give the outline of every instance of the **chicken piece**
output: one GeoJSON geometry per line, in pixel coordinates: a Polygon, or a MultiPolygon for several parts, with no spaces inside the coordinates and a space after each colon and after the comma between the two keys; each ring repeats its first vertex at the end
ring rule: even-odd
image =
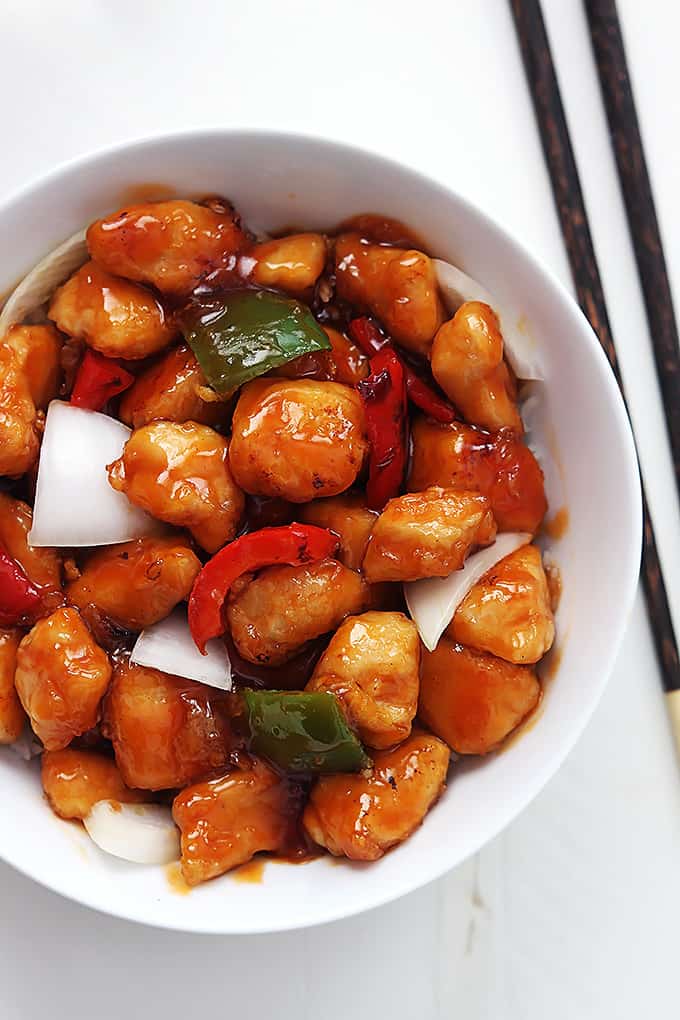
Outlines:
{"type": "Polygon", "coordinates": [[[331,350],[311,352],[298,357],[272,371],[269,376],[295,379],[304,378],[333,381],[354,387],[360,381],[368,376],[370,370],[367,357],[354,343],[338,331],[325,325],[323,328],[331,344],[331,350]]]}
{"type": "Polygon", "coordinates": [[[471,548],[492,544],[496,535],[496,525],[487,499],[473,492],[465,492],[433,486],[418,493],[409,493],[390,500],[376,522],[370,536],[363,562],[363,571],[368,581],[411,581],[429,577],[444,577],[461,568],[471,548]]]}
{"type": "Polygon", "coordinates": [[[224,766],[227,762],[232,741],[225,705],[228,696],[199,683],[145,667],[121,662],[116,665],[112,683],[105,702],[103,732],[113,743],[117,764],[124,781],[129,787],[150,790],[180,788],[224,766]]]}
{"type": "Polygon", "coordinates": [[[84,342],[105,356],[133,360],[144,358],[154,354],[166,347],[176,333],[176,327],[159,300],[145,287],[109,273],[91,260],[83,266],[55,292],[47,314],[62,331],[84,342]]]}
{"type": "Polygon", "coordinates": [[[11,744],[19,738],[24,728],[26,717],[15,687],[15,676],[17,651],[22,635],[18,629],[10,630],[0,629],[0,744],[11,744]]]}
{"type": "Polygon", "coordinates": [[[148,799],[148,794],[130,789],[126,786],[114,761],[103,755],[90,751],[68,748],[60,750],[47,751],[42,755],[41,772],[43,790],[52,809],[59,817],[66,819],[83,819],[89,812],[94,804],[102,800],[110,800],[123,803],[141,803],[148,799]]]}
{"type": "Polygon", "coordinates": [[[108,467],[109,481],[113,488],[126,494],[129,500],[158,519],[179,527],[188,527],[196,542],[212,554],[236,536],[245,506],[245,496],[234,482],[229,466],[227,440],[209,427],[193,422],[180,423],[159,421],[135,430],[125,445],[121,457],[108,467]]]}
{"type": "Polygon", "coordinates": [[[193,353],[184,343],[166,353],[161,358],[139,375],[131,387],[122,396],[119,408],[119,418],[134,430],[156,420],[180,422],[192,421],[207,425],[216,425],[224,421],[227,405],[219,400],[204,400],[201,394],[207,395],[209,391],[208,382],[193,353]]]}
{"type": "Polygon", "coordinates": [[[28,471],[37,459],[39,447],[38,438],[35,430],[36,412],[27,375],[22,371],[19,359],[8,343],[4,342],[0,344],[0,476],[18,477],[28,471]]]}
{"type": "Polygon", "coordinates": [[[487,304],[475,301],[463,303],[453,318],[442,325],[435,336],[431,356],[431,367],[435,379],[468,422],[494,432],[506,428],[519,435],[523,434],[523,425],[516,403],[516,390],[503,356],[503,341],[497,316],[487,304]]]}
{"type": "Polygon", "coordinates": [[[61,336],[52,325],[13,325],[3,340],[14,351],[19,367],[26,379],[31,398],[36,408],[45,410],[51,400],[57,397],[61,375],[61,352],[63,344],[61,336]]]}
{"type": "Polygon", "coordinates": [[[61,599],[62,559],[56,549],[45,547],[38,548],[30,546],[28,536],[32,526],[33,513],[31,507],[22,501],[0,492],[0,545],[13,559],[17,561],[32,582],[43,589],[45,594],[44,604],[48,608],[55,608],[61,599]]]}
{"type": "Polygon", "coordinates": [[[367,449],[362,404],[356,391],[338,383],[303,380],[257,379],[243,388],[234,412],[232,437],[229,454],[230,465],[237,484],[249,494],[282,498],[294,503],[307,502],[317,497],[335,495],[349,488],[354,482],[361,468],[367,449]]]}
{"type": "Polygon", "coordinates": [[[301,295],[312,288],[323,271],[326,260],[326,241],[322,235],[314,233],[300,233],[260,243],[251,248],[242,261],[250,268],[249,279],[262,287],[280,290],[295,295],[301,295]]]}
{"type": "Polygon", "coordinates": [[[232,639],[240,655],[249,662],[276,666],[288,661],[302,649],[307,642],[334,629],[350,614],[360,612],[368,605],[369,590],[362,577],[334,559],[325,559],[313,563],[296,566],[273,566],[263,569],[254,579],[246,576],[233,586],[227,601],[226,617],[232,639]]]}
{"type": "Polygon", "coordinates": [[[285,778],[257,759],[251,758],[245,763],[249,766],[231,771],[221,777],[197,784],[182,791],[173,802],[173,818],[181,832],[181,869],[186,882],[192,886],[211,879],[247,862],[258,852],[280,850],[286,845],[291,825],[299,811],[299,798],[285,778]]]}
{"type": "Polygon", "coordinates": [[[234,212],[226,203],[214,202],[204,206],[181,198],[160,202],[147,202],[129,206],[91,224],[87,232],[87,241],[91,257],[106,271],[135,281],[152,285],[162,293],[180,298],[188,296],[202,278],[217,270],[234,268],[236,255],[246,244],[245,236],[235,220],[234,212]]]}
{"type": "Polygon", "coordinates": [[[513,663],[530,664],[537,663],[551,647],[554,639],[555,629],[548,584],[539,549],[532,545],[526,545],[498,562],[469,592],[458,608],[445,633],[455,641],[492,654],[513,663]]]}
{"type": "Polygon", "coordinates": [[[369,611],[359,616],[350,617],[339,627],[322,656],[306,689],[312,691],[328,691],[336,696],[351,724],[357,731],[362,742],[370,747],[385,748],[395,745],[409,736],[418,701],[420,649],[416,625],[401,613],[369,611]]]}
{"type": "Polygon", "coordinates": [[[434,485],[479,492],[489,499],[499,532],[514,531],[536,533],[547,510],[542,471],[532,452],[519,440],[507,432],[492,435],[463,424],[444,425],[419,417],[414,423],[412,431],[413,453],[407,487],[412,491],[419,491],[434,485]]]}
{"type": "Polygon", "coordinates": [[[377,317],[396,341],[416,353],[428,354],[432,340],[444,317],[432,261],[428,256],[418,251],[366,243],[356,234],[345,234],[337,238],[335,252],[336,282],[338,296],[353,305],[369,311],[377,317]]]}
{"type": "Polygon", "coordinates": [[[78,578],[68,584],[66,592],[69,601],[83,610],[92,605],[117,625],[127,630],[140,631],[165,618],[179,602],[188,597],[202,564],[186,542],[176,536],[158,538],[148,537],[104,548],[89,555],[78,578]]]}
{"type": "Polygon", "coordinates": [[[373,767],[361,773],[322,776],[313,788],[303,816],[303,825],[308,836],[335,856],[345,856],[354,860],[370,861],[379,859],[391,847],[403,841],[415,831],[444,789],[450,754],[445,744],[434,736],[420,731],[414,733],[396,748],[379,751],[373,755],[373,767]]]}
{"type": "Polygon", "coordinates": [[[418,716],[458,754],[485,754],[493,750],[537,707],[541,694],[540,684],[534,671],[528,667],[515,665],[493,656],[463,647],[443,637],[433,653],[423,650],[418,716]]]}
{"type": "Polygon", "coordinates": [[[67,746],[73,738],[94,727],[99,719],[101,700],[109,684],[111,668],[107,655],[95,642],[76,609],[66,607],[39,621],[20,643],[17,654],[15,685],[34,732],[48,750],[58,750],[67,746]]]}
{"type": "Polygon", "coordinates": [[[314,501],[305,505],[301,512],[301,521],[329,529],[340,537],[340,548],[338,557],[346,566],[353,570],[360,570],[369,536],[378,518],[378,513],[368,508],[364,497],[358,494],[345,494],[340,496],[314,501]]]}

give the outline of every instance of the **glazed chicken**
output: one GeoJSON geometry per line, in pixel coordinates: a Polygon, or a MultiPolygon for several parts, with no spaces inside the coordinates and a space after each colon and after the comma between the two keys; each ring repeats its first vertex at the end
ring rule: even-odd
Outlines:
{"type": "Polygon", "coordinates": [[[196,542],[208,552],[215,552],[236,536],[244,509],[244,495],[234,482],[228,460],[228,444],[224,438],[208,426],[195,423],[155,422],[136,430],[126,444],[121,457],[109,467],[109,480],[112,487],[125,494],[130,501],[162,521],[189,529],[196,542]]]}
{"type": "Polygon", "coordinates": [[[41,757],[41,782],[54,814],[83,824],[101,851],[157,866],[180,854],[182,874],[190,887],[214,879],[262,854],[302,860],[325,853],[374,862],[415,832],[456,774],[451,756],[491,754],[536,711],[542,698],[541,661],[555,640],[555,582],[533,541],[548,510],[542,470],[524,440],[517,381],[508,366],[497,308],[471,300],[446,311],[436,263],[408,228],[383,216],[360,215],[335,230],[255,237],[226,199],[177,199],[128,205],[90,224],[76,257],[48,299],[0,337],[0,745],[15,745],[27,733],[41,757]],[[143,853],[129,845],[146,811],[158,827],[157,839],[145,829],[143,853]]]}
{"type": "Polygon", "coordinates": [[[492,434],[461,424],[443,425],[419,416],[413,424],[413,455],[407,484],[410,491],[420,491],[436,485],[477,492],[488,498],[499,531],[537,532],[547,511],[543,474],[532,452],[516,437],[504,431],[492,434]]]}
{"type": "Polygon", "coordinates": [[[115,761],[101,754],[81,749],[66,748],[61,750],[47,751],[42,755],[41,774],[43,789],[53,811],[60,817],[66,819],[84,819],[95,803],[105,799],[121,803],[142,803],[146,798],[145,792],[131,789],[125,785],[115,761]]]}
{"type": "Polygon", "coordinates": [[[234,217],[233,210],[226,204],[215,202],[205,205],[187,201],[173,200],[168,202],[146,203],[130,206],[92,224],[87,231],[87,241],[91,257],[98,266],[116,276],[151,285],[164,294],[175,296],[188,295],[201,279],[212,272],[229,268],[238,252],[244,248],[246,240],[234,217]]]}
{"type": "Polygon", "coordinates": [[[333,496],[350,488],[361,469],[366,451],[366,440],[361,402],[355,390],[336,382],[319,382],[305,379],[296,381],[255,381],[244,387],[234,412],[229,458],[232,473],[238,485],[252,495],[282,498],[294,503],[305,503],[320,496],[333,496]]]}
{"type": "Polygon", "coordinates": [[[168,345],[176,331],[171,319],[159,300],[147,289],[106,272],[96,263],[91,261],[81,268],[57,291],[50,305],[49,316],[63,332],[83,341],[101,353],[112,358],[122,356],[128,359],[140,359],[156,353],[168,345]]]}
{"type": "Polygon", "coordinates": [[[417,353],[426,353],[444,317],[431,260],[422,252],[366,243],[359,235],[347,234],[338,238],[335,247],[335,265],[339,296],[361,309],[367,309],[382,321],[395,340],[417,353]]]}
{"type": "Polygon", "coordinates": [[[122,663],[116,667],[104,707],[104,732],[112,743],[120,773],[128,786],[150,790],[182,787],[226,763],[231,739],[228,718],[217,692],[212,692],[203,685],[153,669],[122,663]]]}
{"type": "Polygon", "coordinates": [[[412,722],[417,709],[420,662],[420,647],[416,626],[401,613],[369,611],[359,616],[351,616],[339,627],[321,658],[306,690],[332,692],[340,702],[345,713],[352,721],[364,744],[374,748],[386,748],[397,744],[410,734],[412,722]]]}
{"type": "Polygon", "coordinates": [[[490,307],[480,302],[466,302],[458,310],[453,318],[440,327],[433,342],[431,362],[434,377],[469,423],[496,432],[504,428],[522,434],[523,427],[516,401],[516,394],[509,370],[503,359],[503,341],[497,317],[490,307]]]}
{"type": "Polygon", "coordinates": [[[38,622],[22,640],[17,651],[15,681],[16,689],[36,735],[49,751],[67,747],[71,740],[95,726],[99,718],[101,700],[111,679],[111,665],[105,652],[95,642],[76,609],[63,608],[38,622]]]}
{"type": "Polygon", "coordinates": [[[336,856],[346,856],[353,860],[371,861],[380,858],[391,847],[407,838],[421,823],[427,812],[442,793],[445,784],[450,754],[445,742],[430,734],[414,733],[394,749],[376,752],[371,770],[355,775],[340,774],[321,778],[314,788],[303,816],[305,830],[310,838],[336,856]]]}
{"type": "Polygon", "coordinates": [[[331,558],[310,565],[266,567],[254,578],[243,577],[232,590],[226,610],[231,637],[239,652],[248,661],[273,666],[282,664],[299,652],[307,642],[335,629],[348,614],[359,612],[369,603],[369,588],[360,574],[331,558]]]}

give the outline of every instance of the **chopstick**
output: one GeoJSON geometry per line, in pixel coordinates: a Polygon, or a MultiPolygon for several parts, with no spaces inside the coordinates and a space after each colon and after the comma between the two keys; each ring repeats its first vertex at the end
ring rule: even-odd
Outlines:
{"type": "MultiPolygon", "coordinates": [[[[579,304],[592,326],[607,356],[624,398],[626,400],[580,181],[539,0],[510,0],[514,21],[555,202],[579,304]]],[[[643,486],[643,510],[644,520],[642,574],[650,624],[666,697],[668,713],[677,749],[680,755],[680,658],[652,522],[643,486]]],[[[676,361],[679,355],[675,350],[673,357],[676,361]]]]}
{"type": "Polygon", "coordinates": [[[615,0],[584,0],[584,4],[613,148],[646,311],[673,457],[677,487],[680,495],[680,344],[667,268],[645,156],[615,0]]]}

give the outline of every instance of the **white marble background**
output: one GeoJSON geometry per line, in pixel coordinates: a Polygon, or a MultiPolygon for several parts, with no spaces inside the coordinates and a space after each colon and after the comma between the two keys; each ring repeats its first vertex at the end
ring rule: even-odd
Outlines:
{"type": "MultiPolygon", "coordinates": [[[[0,1020],[69,1020],[216,1015],[300,1020],[345,1018],[511,1020],[637,1020],[641,1014],[661,1019],[675,1017],[680,921],[680,773],[674,759],[642,599],[638,599],[614,675],[594,719],[562,770],[524,814],[473,860],[433,885],[368,915],[307,932],[252,938],[187,936],[155,931],[98,915],[48,893],[0,863],[0,1020]]],[[[336,0],[332,5],[313,0],[187,3],[176,0],[0,0],[0,198],[63,159],[120,140],[192,126],[266,126],[326,134],[400,158],[458,189],[512,230],[566,281],[568,272],[506,0],[336,0]]],[[[580,0],[543,0],[578,157],[676,614],[680,617],[680,521],[646,331],[580,0]]],[[[680,14],[674,0],[619,0],[666,248],[680,307],[679,70],[677,48],[680,14]]]]}

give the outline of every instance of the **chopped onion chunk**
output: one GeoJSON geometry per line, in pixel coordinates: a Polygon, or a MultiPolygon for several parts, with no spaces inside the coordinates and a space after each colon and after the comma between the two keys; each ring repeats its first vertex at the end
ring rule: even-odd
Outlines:
{"type": "Polygon", "coordinates": [[[121,455],[123,447],[131,433],[125,425],[107,415],[58,401],[52,401],[48,409],[40,455],[32,529],[27,537],[33,547],[78,547],[116,544],[159,532],[160,526],[152,517],[130,503],[125,495],[114,490],[108,482],[107,466],[121,455]]]}
{"type": "Polygon", "coordinates": [[[162,865],[178,859],[180,855],[179,832],[172,819],[170,809],[162,805],[152,804],[128,804],[115,801],[105,800],[95,803],[83,821],[88,834],[100,849],[112,855],[134,863],[162,865]]]}
{"type": "Polygon", "coordinates": [[[205,656],[199,651],[190,633],[185,607],[178,607],[165,619],[144,630],[138,638],[131,654],[131,661],[140,665],[158,669],[164,672],[191,679],[222,690],[230,690],[232,686],[231,675],[231,665],[225,645],[218,639],[207,642],[205,656]]]}

